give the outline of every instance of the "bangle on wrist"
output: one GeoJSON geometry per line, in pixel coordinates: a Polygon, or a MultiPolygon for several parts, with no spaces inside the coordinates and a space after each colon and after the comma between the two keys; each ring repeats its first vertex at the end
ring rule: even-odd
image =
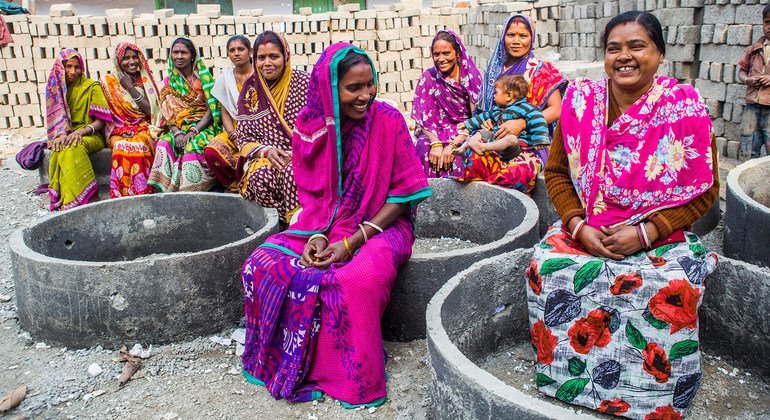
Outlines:
{"type": "Polygon", "coordinates": [[[358,225],[364,237],[364,243],[368,242],[368,235],[366,232],[365,228],[363,224],[360,224],[358,225]]]}
{"type": "Polygon", "coordinates": [[[194,126],[188,131],[194,131],[196,135],[200,133],[200,131],[196,128],[198,127],[194,126]]]}
{"type": "Polygon", "coordinates": [[[184,133],[180,130],[181,131],[177,131],[175,134],[174,132],[174,136],[175,138],[179,136],[180,135],[184,135],[184,133]]]}
{"type": "Polygon", "coordinates": [[[343,238],[343,243],[347,252],[352,259],[353,255],[353,254],[349,245],[347,236],[346,236],[344,237],[343,238]]]}
{"type": "Polygon", "coordinates": [[[368,221],[364,221],[362,225],[366,225],[370,226],[376,230],[380,233],[383,233],[384,229],[372,222],[368,221]]]}
{"type": "Polygon", "coordinates": [[[431,143],[430,148],[431,146],[431,149],[440,147],[442,148],[444,147],[442,143],[438,142],[434,142],[436,143],[431,143]]]}
{"type": "Polygon", "coordinates": [[[327,245],[329,242],[329,240],[327,236],[319,233],[320,234],[315,234],[309,237],[308,239],[308,243],[314,240],[319,238],[323,239],[326,243],[327,245]]]}
{"type": "Polygon", "coordinates": [[[578,236],[581,230],[582,230],[586,223],[585,219],[581,219],[575,226],[571,233],[571,237],[576,240],[578,236]]]}

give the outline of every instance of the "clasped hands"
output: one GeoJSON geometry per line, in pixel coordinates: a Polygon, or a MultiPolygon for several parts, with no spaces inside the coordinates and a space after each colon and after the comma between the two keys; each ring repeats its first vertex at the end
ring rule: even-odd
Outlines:
{"type": "MultiPolygon", "coordinates": [[[[635,227],[626,225],[613,227],[602,227],[598,229],[585,225],[579,232],[575,240],[579,241],[588,252],[595,256],[619,260],[636,253],[642,249],[642,244],[635,227]]],[[[658,233],[657,229],[653,223],[647,223],[648,235],[653,243],[658,237],[658,233]]]]}
{"type": "MultiPolygon", "coordinates": [[[[299,263],[306,267],[312,267],[321,269],[325,269],[329,267],[334,263],[347,261],[352,258],[346,249],[343,241],[339,241],[331,243],[327,243],[325,239],[321,238],[314,238],[306,244],[300,259],[299,263]]],[[[348,240],[349,244],[347,244],[357,250],[358,244],[354,244],[354,240],[351,236],[348,240]]]]}

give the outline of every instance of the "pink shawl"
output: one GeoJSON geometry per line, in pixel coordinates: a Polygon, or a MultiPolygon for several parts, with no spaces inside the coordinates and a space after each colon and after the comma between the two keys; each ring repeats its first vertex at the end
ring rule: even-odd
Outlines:
{"type": "MultiPolygon", "coordinates": [[[[365,55],[361,50],[348,43],[336,43],[325,50],[312,71],[307,103],[296,120],[292,145],[293,154],[292,163],[297,183],[298,197],[302,209],[297,222],[281,235],[275,235],[267,241],[281,243],[295,253],[301,253],[308,236],[322,231],[334,242],[354,233],[360,223],[373,217],[386,202],[416,204],[431,194],[426,178],[414,151],[414,146],[404,119],[398,110],[374,99],[364,119],[353,123],[344,139],[341,134],[339,107],[337,65],[351,49],[365,55]],[[355,182],[347,182],[349,190],[343,190],[343,177],[355,176],[355,182]],[[357,157],[357,162],[349,162],[349,157],[357,157]],[[349,168],[345,174],[343,168],[349,168]]],[[[376,84],[378,75],[371,64],[376,84]]]]}
{"type": "Polygon", "coordinates": [[[713,183],[711,146],[712,124],[702,99],[692,86],[678,83],[676,79],[657,75],[651,88],[609,127],[607,119],[609,102],[608,81],[575,80],[569,86],[565,94],[560,122],[574,186],[586,210],[587,223],[594,227],[636,223],[655,211],[683,205],[708,190],[713,183]]]}

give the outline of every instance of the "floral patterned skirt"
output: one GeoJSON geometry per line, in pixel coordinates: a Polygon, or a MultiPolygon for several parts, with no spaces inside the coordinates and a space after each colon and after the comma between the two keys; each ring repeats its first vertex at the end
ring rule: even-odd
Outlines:
{"type": "Polygon", "coordinates": [[[526,273],[528,281],[528,302],[532,341],[536,351],[536,384],[541,392],[562,401],[587,407],[605,413],[646,420],[680,418],[692,401],[700,385],[701,371],[697,311],[703,299],[705,277],[716,269],[717,255],[708,251],[695,234],[686,233],[686,241],[663,245],[650,251],[642,251],[618,261],[594,257],[562,231],[558,221],[535,248],[535,254],[526,273]]]}

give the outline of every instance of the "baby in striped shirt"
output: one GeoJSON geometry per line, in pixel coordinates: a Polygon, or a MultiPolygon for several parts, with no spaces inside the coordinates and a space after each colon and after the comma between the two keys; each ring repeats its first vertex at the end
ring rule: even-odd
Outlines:
{"type": "Polygon", "coordinates": [[[527,102],[526,98],[529,88],[528,82],[520,75],[503,75],[496,80],[494,99],[495,103],[490,110],[477,115],[458,125],[458,135],[451,143],[457,147],[452,153],[459,155],[469,153],[469,148],[482,155],[488,152],[497,152],[502,161],[509,161],[519,155],[523,147],[531,147],[550,144],[548,126],[540,108],[527,102]],[[526,127],[518,136],[508,135],[495,141],[494,134],[504,122],[516,119],[525,119],[526,127]],[[487,120],[493,126],[492,131],[483,129],[487,120]]]}

